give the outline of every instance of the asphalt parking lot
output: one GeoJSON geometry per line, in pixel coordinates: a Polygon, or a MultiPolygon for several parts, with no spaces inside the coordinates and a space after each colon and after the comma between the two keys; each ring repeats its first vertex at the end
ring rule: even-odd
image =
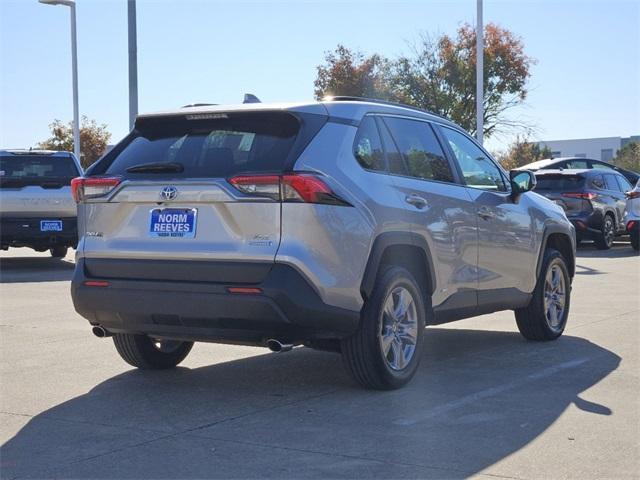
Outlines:
{"type": "Polygon", "coordinates": [[[640,478],[640,258],[624,243],[605,253],[588,246],[579,249],[569,324],[564,336],[557,343],[526,343],[517,332],[512,312],[504,312],[428,329],[426,353],[417,375],[408,387],[394,392],[361,391],[343,371],[339,355],[298,348],[286,354],[273,354],[258,348],[198,344],[184,363],[174,371],[141,372],[127,366],[116,353],[111,340],[94,338],[86,321],[73,312],[68,284],[73,270],[72,255],[61,261],[23,249],[1,252],[0,322],[1,370],[0,457],[2,478],[44,477],[83,478],[346,478],[448,478],[469,477],[542,478],[640,478]]]}

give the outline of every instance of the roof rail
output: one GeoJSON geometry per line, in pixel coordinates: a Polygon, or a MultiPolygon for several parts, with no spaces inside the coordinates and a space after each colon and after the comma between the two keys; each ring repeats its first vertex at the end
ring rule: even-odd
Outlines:
{"type": "Polygon", "coordinates": [[[362,97],[354,96],[329,96],[324,98],[321,100],[328,101],[344,101],[367,102],[375,103],[392,106],[404,108],[435,116],[441,118],[450,122],[450,120],[445,117],[441,115],[428,110],[405,104],[397,102],[394,102],[371,98],[362,97]]]}

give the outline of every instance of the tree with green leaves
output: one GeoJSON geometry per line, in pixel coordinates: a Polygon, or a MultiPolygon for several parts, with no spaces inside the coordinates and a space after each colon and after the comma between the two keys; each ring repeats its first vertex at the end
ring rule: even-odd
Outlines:
{"type": "MultiPolygon", "coordinates": [[[[475,133],[476,125],[475,101],[476,81],[475,71],[476,59],[475,47],[476,41],[475,29],[470,24],[463,24],[458,30],[455,39],[445,34],[437,37],[424,36],[419,44],[413,47],[411,54],[390,61],[377,54],[368,56],[339,45],[335,51],[326,53],[324,64],[319,66],[315,87],[316,98],[321,98],[327,95],[353,95],[395,101],[418,107],[450,118],[471,133],[475,133]]],[[[524,103],[528,92],[526,86],[534,60],[525,54],[522,40],[508,30],[491,23],[485,26],[484,73],[484,134],[486,138],[500,131],[530,131],[530,126],[524,120],[507,115],[509,110],[524,103]]]]}
{"type": "MultiPolygon", "coordinates": [[[[80,135],[81,159],[79,159],[83,167],[86,168],[97,160],[106,150],[111,134],[107,130],[107,124],[98,125],[95,120],[90,120],[84,115],[81,120],[80,135]]],[[[49,125],[51,132],[50,138],[38,144],[39,148],[58,151],[74,152],[73,129],[73,122],[63,123],[57,119],[49,125]]]]}
{"type": "Polygon", "coordinates": [[[546,145],[541,148],[538,143],[529,141],[525,138],[517,135],[515,140],[509,147],[507,151],[497,154],[496,158],[506,170],[511,170],[542,159],[551,158],[551,151],[546,145]]]}
{"type": "Polygon", "coordinates": [[[621,168],[637,172],[640,172],[640,142],[634,141],[626,144],[620,149],[619,149],[615,158],[613,164],[621,168]]]}

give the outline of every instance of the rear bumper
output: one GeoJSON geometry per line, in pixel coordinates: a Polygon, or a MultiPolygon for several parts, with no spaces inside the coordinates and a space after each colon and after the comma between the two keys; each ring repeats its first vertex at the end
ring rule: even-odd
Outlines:
{"type": "Polygon", "coordinates": [[[78,242],[77,225],[77,217],[54,217],[44,216],[42,217],[4,217],[0,218],[0,242],[3,247],[26,247],[46,249],[55,246],[71,246],[75,248],[78,242]],[[51,220],[62,221],[62,231],[41,231],[39,223],[43,220],[51,220]]]}
{"type": "Polygon", "coordinates": [[[577,236],[585,238],[592,238],[601,234],[602,228],[603,217],[600,211],[594,211],[583,214],[568,216],[568,218],[575,227],[577,236]]]}
{"type": "MultiPolygon", "coordinates": [[[[100,325],[111,332],[145,334],[163,338],[261,345],[270,338],[294,342],[316,339],[342,338],[354,332],[359,324],[359,312],[342,309],[325,304],[304,277],[290,266],[270,263],[268,274],[258,283],[214,283],[202,281],[173,281],[89,276],[84,259],[79,259],[70,288],[76,311],[94,325],[100,325]],[[261,288],[260,294],[231,294],[228,287],[246,287],[261,288]],[[107,280],[108,286],[87,286],[85,281],[107,280]]],[[[162,261],[148,261],[148,267],[161,268],[162,261]]],[[[257,265],[248,263],[248,269],[254,272],[257,265]]],[[[237,262],[236,273],[242,264],[237,262]]]]}

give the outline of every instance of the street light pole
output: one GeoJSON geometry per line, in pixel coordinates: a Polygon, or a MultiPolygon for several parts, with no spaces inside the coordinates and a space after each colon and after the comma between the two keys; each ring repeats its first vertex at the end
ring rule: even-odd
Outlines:
{"type": "Polygon", "coordinates": [[[137,64],[137,37],[136,14],[136,0],[128,0],[128,37],[129,81],[129,129],[133,130],[138,110],[138,87],[137,64]]]}
{"type": "Polygon", "coordinates": [[[72,74],[73,96],[73,127],[74,149],[74,153],[80,162],[81,157],[80,142],[80,126],[79,111],[78,88],[77,48],[76,17],[76,5],[74,0],[39,0],[40,3],[48,5],[62,5],[70,7],[71,40],[72,58],[72,74]]]}
{"type": "Polygon", "coordinates": [[[81,161],[80,128],[79,108],[78,89],[77,47],[76,18],[76,10],[75,3],[70,5],[71,29],[72,55],[73,99],[73,126],[74,148],[74,153],[79,162],[81,161]]]}
{"type": "Polygon", "coordinates": [[[482,0],[477,0],[477,14],[476,35],[477,39],[476,44],[476,101],[476,137],[481,146],[483,142],[483,131],[484,127],[483,122],[484,111],[483,102],[483,53],[484,49],[483,28],[483,11],[482,0]]]}

